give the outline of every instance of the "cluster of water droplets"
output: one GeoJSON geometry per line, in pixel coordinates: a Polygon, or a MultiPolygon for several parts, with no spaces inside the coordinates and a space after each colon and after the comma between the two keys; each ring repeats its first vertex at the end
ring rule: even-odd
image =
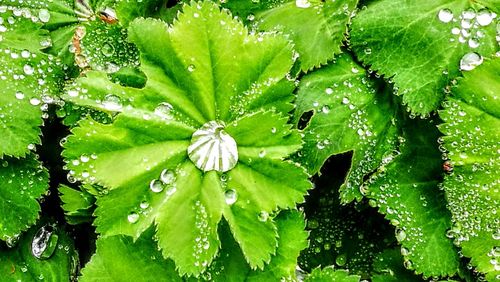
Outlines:
{"type": "Polygon", "coordinates": [[[195,244],[193,247],[193,255],[195,259],[194,266],[201,268],[206,268],[209,262],[206,259],[206,254],[210,247],[210,238],[213,231],[211,225],[209,221],[209,216],[204,205],[200,201],[196,201],[194,206],[192,207],[195,212],[195,229],[193,233],[196,234],[195,240],[195,244]]]}
{"type": "MultiPolygon", "coordinates": [[[[457,41],[462,44],[467,44],[471,51],[463,55],[460,61],[460,69],[464,71],[469,71],[482,64],[483,58],[475,49],[479,48],[483,39],[486,35],[487,30],[486,29],[490,24],[494,24],[494,20],[497,16],[494,12],[484,9],[477,11],[471,8],[462,11],[458,16],[454,14],[451,9],[445,8],[438,10],[437,18],[443,23],[452,25],[451,32],[453,36],[449,41],[453,42],[457,41]]],[[[500,34],[500,26],[497,24],[497,34],[500,34]]],[[[500,42],[500,36],[497,35],[497,41],[500,42]]]]}

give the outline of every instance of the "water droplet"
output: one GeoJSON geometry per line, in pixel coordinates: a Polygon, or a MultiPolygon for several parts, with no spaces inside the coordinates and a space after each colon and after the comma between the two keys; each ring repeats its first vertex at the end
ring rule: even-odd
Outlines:
{"type": "Polygon", "coordinates": [[[307,0],[296,0],[295,3],[298,8],[309,8],[311,5],[311,3],[307,0]]]}
{"type": "Polygon", "coordinates": [[[269,214],[265,211],[261,211],[258,216],[258,220],[262,222],[264,222],[268,220],[269,216],[269,214]]]}
{"type": "Polygon", "coordinates": [[[30,58],[28,57],[32,54],[27,50],[23,50],[21,53],[21,57],[24,58],[30,58]]]}
{"type": "Polygon", "coordinates": [[[187,152],[190,159],[199,169],[205,172],[215,170],[215,171],[224,172],[228,171],[235,167],[238,161],[238,154],[237,145],[234,139],[224,131],[224,125],[215,121],[210,121],[193,133],[190,146],[188,147],[187,152]]]}
{"type": "Polygon", "coordinates": [[[164,186],[162,182],[159,180],[155,179],[150,182],[150,188],[152,192],[157,193],[162,192],[164,188],[164,186]]]}
{"type": "Polygon", "coordinates": [[[32,241],[31,246],[32,255],[38,259],[47,259],[51,257],[55,250],[57,245],[58,240],[58,236],[54,232],[53,228],[51,226],[47,225],[40,228],[35,234],[32,241]]]}
{"type": "Polygon", "coordinates": [[[450,22],[453,18],[453,14],[451,10],[449,9],[441,9],[438,13],[438,17],[441,22],[446,23],[450,22]]]}
{"type": "Polygon", "coordinates": [[[339,266],[343,266],[345,265],[347,261],[347,257],[346,254],[342,254],[338,255],[335,261],[335,263],[339,266]]]}
{"type": "Polygon", "coordinates": [[[166,169],[165,169],[161,172],[160,176],[160,180],[166,185],[171,185],[175,182],[176,178],[175,174],[173,171],[166,169]]]}
{"type": "Polygon", "coordinates": [[[493,20],[494,17],[492,13],[487,10],[482,10],[477,14],[476,19],[477,23],[482,26],[486,26],[490,24],[493,20]]]}
{"type": "Polygon", "coordinates": [[[345,97],[342,99],[342,103],[345,104],[349,104],[350,101],[349,100],[347,97],[345,97]]]}
{"type": "Polygon", "coordinates": [[[400,242],[406,239],[406,234],[404,230],[402,229],[396,229],[395,233],[396,237],[396,239],[400,242]]]}
{"type": "Polygon", "coordinates": [[[131,223],[133,224],[134,223],[138,222],[139,218],[139,215],[137,213],[133,212],[131,213],[127,216],[127,220],[131,223]]]}
{"type": "Polygon", "coordinates": [[[117,96],[113,94],[110,94],[106,95],[102,104],[104,108],[110,111],[117,111],[121,109],[122,109],[122,103],[120,97],[117,96]]]}
{"type": "Polygon", "coordinates": [[[469,39],[468,44],[470,48],[476,48],[480,46],[478,45],[480,45],[478,40],[474,38],[470,38],[472,39],[469,39]]]}
{"type": "Polygon", "coordinates": [[[101,51],[104,56],[109,57],[113,55],[115,51],[115,49],[111,44],[105,43],[102,48],[101,51]]]}
{"type": "Polygon", "coordinates": [[[34,106],[36,106],[40,104],[42,102],[37,98],[31,98],[30,100],[30,104],[34,106]]]}
{"type": "Polygon", "coordinates": [[[38,17],[41,22],[46,23],[50,20],[50,14],[48,10],[46,9],[40,9],[38,13],[38,17]]]}
{"type": "Polygon", "coordinates": [[[321,111],[325,114],[328,114],[330,111],[330,107],[328,105],[324,105],[321,110],[323,110],[321,111]]]}
{"type": "Polygon", "coordinates": [[[234,204],[237,200],[237,192],[233,189],[228,189],[230,190],[226,190],[224,196],[225,196],[225,200],[226,204],[230,205],[234,204]]]}
{"type": "Polygon", "coordinates": [[[25,96],[23,92],[19,91],[18,90],[15,94],[15,97],[20,100],[24,99],[25,96]]]}
{"type": "Polygon", "coordinates": [[[483,57],[479,54],[475,52],[471,52],[464,55],[460,61],[460,69],[465,71],[469,71],[472,70],[483,63],[483,57]]]}
{"type": "Polygon", "coordinates": [[[196,70],[196,66],[192,64],[188,66],[187,70],[190,72],[192,72],[196,70]]]}
{"type": "Polygon", "coordinates": [[[147,209],[149,207],[149,203],[146,201],[142,201],[140,204],[140,208],[143,209],[147,209]]]}
{"type": "Polygon", "coordinates": [[[172,112],[173,108],[174,107],[170,104],[165,102],[162,102],[155,108],[154,113],[158,116],[164,119],[168,119],[169,120],[173,118],[172,112]]]}
{"type": "Polygon", "coordinates": [[[32,75],[34,73],[34,69],[31,65],[27,64],[25,66],[24,64],[23,70],[26,75],[32,75]]]}
{"type": "Polygon", "coordinates": [[[79,92],[75,90],[68,90],[67,94],[71,97],[77,97],[79,94],[79,92]]]}
{"type": "Polygon", "coordinates": [[[265,150],[261,150],[259,153],[259,157],[261,158],[265,157],[266,153],[266,151],[265,150]]]}
{"type": "Polygon", "coordinates": [[[325,92],[327,95],[331,95],[333,93],[333,89],[331,88],[327,88],[326,87],[325,92]]]}
{"type": "Polygon", "coordinates": [[[463,19],[467,19],[469,20],[474,19],[474,18],[476,15],[475,10],[471,9],[468,9],[462,12],[462,17],[463,19]]]}

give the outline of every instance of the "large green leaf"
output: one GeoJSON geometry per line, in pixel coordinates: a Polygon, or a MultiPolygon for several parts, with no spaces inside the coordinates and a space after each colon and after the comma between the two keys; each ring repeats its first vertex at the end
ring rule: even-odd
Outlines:
{"type": "Polygon", "coordinates": [[[128,236],[118,235],[105,238],[99,238],[96,243],[98,249],[89,262],[82,271],[82,275],[79,281],[153,281],[160,279],[162,281],[182,281],[175,270],[174,264],[170,261],[163,259],[161,253],[156,249],[156,245],[151,236],[154,233],[149,231],[136,240],[128,236]]]}
{"type": "Polygon", "coordinates": [[[342,42],[347,31],[347,26],[350,22],[357,4],[357,0],[322,1],[316,0],[290,0],[268,1],[242,0],[229,1],[224,5],[251,24],[255,25],[256,29],[264,31],[277,31],[282,32],[288,36],[293,41],[295,49],[298,53],[302,71],[306,71],[325,64],[329,61],[333,60],[334,55],[341,53],[342,42]]]}
{"type": "Polygon", "coordinates": [[[499,215],[500,201],[498,169],[499,171],[500,141],[498,133],[500,128],[500,104],[497,98],[500,87],[500,60],[495,58],[467,74],[459,80],[458,85],[452,89],[453,95],[448,98],[440,115],[444,123],[438,128],[446,135],[441,139],[449,161],[445,164],[449,173],[446,177],[443,185],[454,224],[448,235],[455,237],[455,242],[462,247],[462,254],[472,258],[471,262],[481,272],[486,273],[487,281],[494,281],[500,276],[500,251],[499,247],[500,233],[499,215]]]}
{"type": "Polygon", "coordinates": [[[48,174],[39,161],[35,159],[34,155],[30,154],[23,159],[18,159],[6,157],[0,160],[0,209],[2,212],[0,219],[0,240],[9,241],[15,240],[20,235],[21,231],[26,230],[35,223],[39,216],[40,206],[37,199],[48,190],[48,174]]]}
{"type": "Polygon", "coordinates": [[[78,105],[116,115],[112,124],[100,124],[89,119],[82,120],[68,139],[64,153],[72,179],[107,187],[106,193],[97,199],[96,222],[98,232],[105,236],[121,234],[137,238],[152,225],[156,225],[156,236],[163,255],[174,260],[180,273],[197,276],[204,271],[218,253],[220,245],[217,229],[223,215],[228,222],[232,233],[251,267],[263,267],[277,249],[276,226],[272,214],[281,208],[290,208],[301,202],[310,185],[305,172],[299,165],[283,160],[302,146],[299,134],[288,125],[284,114],[290,110],[293,89],[285,77],[293,62],[291,49],[286,40],[277,36],[248,35],[245,27],[211,1],[185,6],[172,27],[159,20],[139,19],[132,22],[129,27],[130,40],[140,49],[141,69],[148,78],[143,88],[128,87],[111,82],[105,73],[91,71],[68,88],[65,99],[78,105]],[[224,124],[226,133],[233,137],[238,147],[239,161],[233,169],[223,173],[215,171],[202,172],[188,157],[187,151],[193,133],[204,124],[215,120],[224,124]]]}
{"type": "Polygon", "coordinates": [[[72,281],[76,278],[79,262],[78,255],[75,250],[73,241],[64,229],[52,224],[39,224],[23,234],[16,246],[12,248],[6,248],[0,244],[0,280],[5,281],[72,281]]]}
{"type": "Polygon", "coordinates": [[[361,199],[362,195],[359,191],[364,176],[378,167],[381,163],[383,156],[394,149],[397,138],[396,115],[397,106],[393,102],[389,92],[381,90],[377,91],[377,85],[367,77],[365,71],[347,55],[342,55],[337,58],[335,63],[304,76],[300,84],[296,103],[297,107],[295,119],[298,120],[306,112],[313,111],[313,115],[303,133],[305,144],[299,155],[300,162],[306,166],[311,174],[317,173],[327,159],[332,155],[353,151],[352,167],[341,190],[341,198],[344,203],[361,199]]]}
{"type": "Polygon", "coordinates": [[[8,10],[0,14],[1,27],[6,29],[1,33],[0,48],[0,78],[0,87],[2,91],[0,98],[0,136],[0,157],[6,155],[18,157],[23,156],[29,151],[28,145],[39,143],[40,126],[42,125],[41,111],[40,106],[52,95],[58,91],[57,79],[59,72],[59,64],[52,56],[48,56],[39,52],[44,46],[44,42],[49,39],[46,32],[40,29],[41,25],[33,22],[21,15],[8,10]]]}
{"type": "Polygon", "coordinates": [[[396,237],[401,245],[401,252],[404,257],[406,267],[426,276],[453,276],[459,268],[459,258],[456,250],[451,240],[446,237],[446,232],[451,226],[451,217],[449,212],[446,208],[446,201],[443,193],[439,190],[438,185],[441,180],[442,165],[441,156],[437,144],[438,132],[433,123],[420,120],[408,120],[405,124],[403,131],[404,142],[397,151],[393,152],[385,157],[387,163],[380,167],[370,178],[362,189],[373,205],[379,207],[379,211],[396,227],[396,237]],[[435,259],[435,254],[439,254],[439,259],[435,259]]]}
{"type": "MultiPolygon", "coordinates": [[[[438,108],[444,95],[444,88],[450,80],[459,74],[459,69],[468,70],[470,66],[461,65],[460,61],[465,55],[472,59],[477,55],[469,55],[473,52],[484,58],[498,51],[498,44],[495,39],[496,33],[495,21],[491,21],[493,15],[482,15],[480,19],[474,18],[476,14],[485,13],[478,1],[458,0],[438,0],[434,1],[408,0],[384,0],[380,1],[372,1],[354,19],[351,27],[350,44],[358,57],[367,65],[388,79],[392,80],[397,88],[397,93],[403,95],[403,102],[414,115],[427,115],[438,108]],[[487,16],[491,20],[484,20],[487,16]]],[[[492,2],[490,8],[498,7],[498,0],[496,5],[492,2]]]]}

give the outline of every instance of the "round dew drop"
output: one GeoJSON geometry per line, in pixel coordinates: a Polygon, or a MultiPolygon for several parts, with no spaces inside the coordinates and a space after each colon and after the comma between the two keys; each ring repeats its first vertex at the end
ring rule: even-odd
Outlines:
{"type": "Polygon", "coordinates": [[[102,103],[103,107],[107,110],[112,111],[117,111],[121,109],[122,109],[122,105],[120,97],[117,96],[112,94],[107,94],[109,95],[106,95],[104,100],[102,103]]]}
{"type": "Polygon", "coordinates": [[[166,169],[164,169],[161,173],[160,178],[161,182],[162,182],[166,185],[170,185],[174,183],[176,179],[174,172],[170,170],[166,169]]]}
{"type": "Polygon", "coordinates": [[[190,146],[186,149],[190,160],[194,163],[196,167],[205,172],[214,170],[220,172],[226,172],[235,167],[238,161],[238,154],[237,145],[234,139],[224,131],[224,124],[214,121],[210,121],[205,124],[199,129],[193,133],[190,146]]]}
{"type": "Polygon", "coordinates": [[[298,8],[308,8],[312,5],[311,4],[308,0],[296,0],[296,2],[295,3],[298,8]]]}
{"type": "Polygon", "coordinates": [[[224,196],[225,196],[225,200],[226,204],[230,205],[234,204],[237,200],[237,192],[233,189],[228,189],[230,190],[226,190],[224,196]]]}
{"type": "Polygon", "coordinates": [[[137,213],[133,212],[131,213],[127,216],[127,218],[128,222],[133,223],[131,224],[138,222],[139,218],[139,215],[137,213]]]}
{"type": "Polygon", "coordinates": [[[449,9],[441,9],[438,13],[438,18],[441,22],[446,23],[450,22],[453,18],[453,14],[451,10],[449,9]]]}
{"type": "Polygon", "coordinates": [[[163,191],[164,187],[163,183],[159,180],[155,179],[150,182],[150,190],[155,193],[159,193],[163,191]]]}
{"type": "Polygon", "coordinates": [[[170,104],[165,102],[161,102],[154,110],[154,112],[155,114],[163,119],[167,119],[169,120],[173,118],[172,112],[173,108],[174,107],[170,104]]]}
{"type": "Polygon", "coordinates": [[[46,9],[40,9],[38,13],[38,17],[41,22],[46,23],[50,20],[50,12],[46,9]]]}
{"type": "Polygon", "coordinates": [[[475,52],[471,52],[466,54],[465,54],[460,61],[460,70],[468,71],[472,70],[483,63],[483,57],[479,54],[475,52]]]}
{"type": "Polygon", "coordinates": [[[51,257],[55,250],[57,245],[58,240],[58,236],[54,232],[53,227],[47,225],[40,228],[35,234],[32,240],[31,247],[31,251],[33,256],[38,259],[47,259],[51,257]]]}

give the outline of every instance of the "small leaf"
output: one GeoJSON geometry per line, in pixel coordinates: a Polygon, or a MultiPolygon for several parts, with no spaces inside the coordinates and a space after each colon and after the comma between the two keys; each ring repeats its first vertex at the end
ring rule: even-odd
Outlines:
{"type": "Polygon", "coordinates": [[[455,243],[461,247],[463,255],[471,258],[472,265],[476,266],[478,271],[485,273],[488,281],[493,281],[499,277],[500,273],[499,254],[500,227],[498,223],[500,202],[498,190],[499,182],[498,178],[500,145],[498,133],[500,126],[500,105],[497,100],[497,96],[500,89],[500,61],[498,57],[486,62],[460,79],[457,86],[452,89],[453,95],[448,97],[443,110],[439,112],[441,119],[445,122],[438,127],[445,135],[442,139],[444,149],[449,160],[446,164],[449,172],[443,184],[454,224],[449,233],[455,239],[455,243]]]}
{"type": "Polygon", "coordinates": [[[11,241],[20,235],[20,232],[25,230],[35,223],[38,218],[41,209],[37,199],[47,192],[48,186],[48,174],[39,161],[35,159],[35,156],[30,154],[25,159],[17,159],[6,157],[0,160],[0,199],[0,210],[2,210],[2,215],[0,218],[0,239],[6,241],[11,241]]]}
{"type": "Polygon", "coordinates": [[[0,275],[3,281],[37,281],[47,279],[58,281],[71,281],[76,278],[79,261],[78,256],[74,248],[74,242],[66,232],[58,226],[38,224],[25,233],[18,242],[16,247],[9,249],[0,246],[0,275]],[[46,242],[39,241],[38,250],[44,251],[45,257],[42,259],[35,257],[33,248],[34,240],[39,234],[40,228],[46,228],[46,230],[51,230],[46,237],[40,237],[41,240],[47,239],[47,245],[42,245],[46,242]]]}
{"type": "Polygon", "coordinates": [[[305,143],[297,159],[309,169],[310,174],[317,173],[329,156],[354,150],[351,169],[341,190],[341,196],[342,202],[346,203],[355,199],[360,200],[362,196],[358,189],[361,185],[365,175],[371,172],[380,165],[384,155],[394,149],[397,138],[396,116],[397,108],[394,104],[390,95],[387,91],[376,92],[376,85],[366,75],[365,71],[359,66],[347,55],[342,55],[337,58],[335,63],[304,76],[300,83],[296,105],[295,120],[299,123],[299,118],[308,111],[313,111],[313,115],[304,131],[304,139],[305,143]]]}
{"type": "Polygon", "coordinates": [[[174,264],[170,261],[163,259],[161,253],[157,250],[154,242],[151,237],[153,233],[148,231],[136,240],[128,236],[118,235],[105,238],[99,238],[96,243],[98,249],[89,262],[82,271],[82,277],[78,280],[83,282],[90,281],[141,281],[161,279],[163,281],[182,281],[175,270],[174,264]]]}
{"type": "Polygon", "coordinates": [[[496,52],[498,46],[495,38],[496,32],[496,25],[493,21],[483,26],[474,19],[476,12],[484,8],[478,3],[456,0],[452,1],[446,0],[430,1],[384,0],[371,2],[354,19],[351,27],[350,40],[352,48],[364,64],[393,81],[397,89],[397,93],[403,95],[403,103],[407,105],[410,112],[415,115],[427,115],[438,108],[444,96],[444,88],[451,79],[459,75],[459,70],[466,70],[470,68],[459,62],[468,54],[479,54],[475,63],[483,60],[478,57],[487,57],[496,52]],[[471,19],[462,17],[470,8],[474,15],[471,19]]]}
{"type": "Polygon", "coordinates": [[[64,211],[66,220],[70,224],[74,225],[92,221],[93,206],[95,202],[95,197],[84,190],[80,191],[69,187],[65,185],[61,184],[58,189],[60,196],[62,203],[63,201],[62,207],[64,211]]]}
{"type": "Polygon", "coordinates": [[[383,252],[375,259],[374,264],[374,273],[370,279],[374,282],[397,282],[401,281],[414,282],[419,282],[423,280],[404,267],[403,259],[399,249],[395,248],[396,249],[388,249],[383,252]]]}

